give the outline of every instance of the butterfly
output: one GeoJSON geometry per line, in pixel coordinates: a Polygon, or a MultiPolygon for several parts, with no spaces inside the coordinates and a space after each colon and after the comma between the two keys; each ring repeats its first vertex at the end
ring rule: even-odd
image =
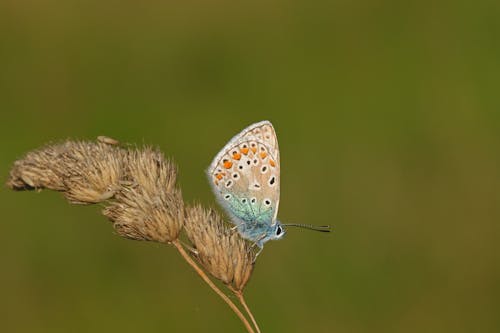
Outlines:
{"type": "Polygon", "coordinates": [[[217,199],[228,215],[242,237],[253,242],[261,249],[267,241],[281,239],[286,233],[284,226],[295,226],[322,231],[329,231],[327,226],[314,227],[309,225],[295,224],[282,224],[277,218],[280,196],[280,157],[277,137],[273,125],[268,121],[262,121],[249,126],[231,139],[215,157],[207,170],[207,176],[217,199]]]}

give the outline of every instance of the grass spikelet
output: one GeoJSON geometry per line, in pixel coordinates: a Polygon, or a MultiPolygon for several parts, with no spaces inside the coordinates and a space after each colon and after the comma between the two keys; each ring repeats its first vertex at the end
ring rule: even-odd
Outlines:
{"type": "Polygon", "coordinates": [[[127,178],[122,187],[115,197],[116,201],[110,204],[103,212],[113,223],[115,229],[121,236],[131,239],[152,241],[168,243],[176,239],[181,231],[184,218],[184,205],[180,189],[175,187],[177,174],[176,166],[164,158],[161,152],[148,148],[142,150],[135,149],[128,152],[126,159],[126,170],[127,178]]]}
{"type": "Polygon", "coordinates": [[[248,281],[252,271],[255,258],[254,252],[248,242],[241,238],[238,233],[231,229],[224,223],[222,218],[219,214],[212,210],[205,209],[199,205],[187,208],[185,227],[187,235],[196,250],[196,258],[209,273],[233,289],[238,290],[242,290],[248,281]]]}
{"type": "Polygon", "coordinates": [[[47,146],[27,153],[22,159],[16,161],[11,169],[7,186],[14,190],[51,189],[51,190],[62,191],[66,189],[64,182],[60,163],[63,155],[66,151],[71,150],[72,142],[65,143],[47,146]]]}
{"type": "Polygon", "coordinates": [[[105,144],[100,143],[98,144],[86,142],[74,142],[63,156],[63,160],[61,166],[65,169],[63,173],[66,189],[65,196],[71,203],[82,204],[88,204],[101,202],[113,197],[116,192],[120,189],[120,182],[124,176],[124,161],[125,151],[121,149],[105,144]]]}
{"type": "Polygon", "coordinates": [[[150,147],[144,147],[146,148],[129,150],[126,163],[127,169],[128,179],[138,184],[142,189],[144,193],[152,196],[170,193],[175,190],[177,175],[177,168],[174,163],[165,159],[164,155],[161,152],[150,147]]]}
{"type": "Polygon", "coordinates": [[[47,189],[65,192],[65,196],[71,203],[86,204],[101,202],[111,198],[119,186],[119,182],[123,173],[123,150],[111,147],[109,145],[83,141],[68,141],[60,144],[50,145],[28,153],[24,158],[15,162],[10,174],[7,186],[15,190],[47,189]]]}

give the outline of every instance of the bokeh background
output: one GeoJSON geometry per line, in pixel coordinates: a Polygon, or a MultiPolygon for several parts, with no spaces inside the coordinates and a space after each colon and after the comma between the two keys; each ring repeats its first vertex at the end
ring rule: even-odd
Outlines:
{"type": "MultiPolygon", "coordinates": [[[[280,140],[282,169],[280,217],[283,221],[334,225],[332,235],[291,229],[283,241],[269,243],[260,257],[245,294],[264,332],[500,332],[500,79],[500,2],[487,0],[456,2],[416,1],[182,1],[4,0],[0,2],[0,174],[4,182],[13,161],[43,144],[68,138],[92,139],[103,134],[125,142],[155,144],[179,163],[181,184],[186,200],[216,205],[203,171],[227,140],[251,123],[265,119],[273,121],[280,140]]],[[[120,239],[101,215],[99,206],[71,206],[56,192],[12,192],[4,187],[0,192],[2,215],[0,226],[0,328],[1,332],[242,332],[244,328],[227,306],[199,279],[171,247],[120,239]]]]}

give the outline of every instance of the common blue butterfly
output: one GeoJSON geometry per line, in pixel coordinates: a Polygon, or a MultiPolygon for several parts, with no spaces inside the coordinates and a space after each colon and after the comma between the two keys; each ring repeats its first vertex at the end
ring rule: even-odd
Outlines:
{"type": "MultiPolygon", "coordinates": [[[[280,158],[277,138],[273,125],[268,121],[262,121],[249,126],[231,139],[214,158],[207,171],[208,178],[217,199],[230,217],[231,221],[242,237],[253,242],[262,249],[265,242],[282,238],[286,233],[283,225],[277,219],[277,215],[280,197],[280,158]]],[[[286,224],[286,226],[297,226],[322,231],[329,231],[327,226],[314,226],[298,224],[286,224]]]]}

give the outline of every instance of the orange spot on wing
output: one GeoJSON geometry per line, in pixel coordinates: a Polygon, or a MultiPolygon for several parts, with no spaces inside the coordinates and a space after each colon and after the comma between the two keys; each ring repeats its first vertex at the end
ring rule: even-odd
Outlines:
{"type": "Polygon", "coordinates": [[[218,179],[216,180],[221,180],[223,177],[223,175],[219,173],[218,173],[214,176],[218,179]]]}
{"type": "Polygon", "coordinates": [[[266,152],[261,152],[260,155],[261,159],[262,159],[266,158],[267,154],[266,152]]]}
{"type": "Polygon", "coordinates": [[[224,168],[228,169],[232,167],[233,163],[230,161],[228,161],[226,160],[223,165],[224,167],[224,168]]]}
{"type": "Polygon", "coordinates": [[[247,155],[249,150],[248,148],[242,148],[240,149],[241,153],[244,153],[242,154],[247,155]]]}
{"type": "Polygon", "coordinates": [[[256,147],[252,147],[251,149],[253,153],[256,153],[257,148],[256,147]]]}
{"type": "Polygon", "coordinates": [[[277,166],[276,165],[276,164],[273,160],[269,160],[270,165],[273,167],[277,166]]]}
{"type": "Polygon", "coordinates": [[[238,160],[242,159],[241,158],[241,154],[237,153],[233,154],[233,159],[238,160]]]}

